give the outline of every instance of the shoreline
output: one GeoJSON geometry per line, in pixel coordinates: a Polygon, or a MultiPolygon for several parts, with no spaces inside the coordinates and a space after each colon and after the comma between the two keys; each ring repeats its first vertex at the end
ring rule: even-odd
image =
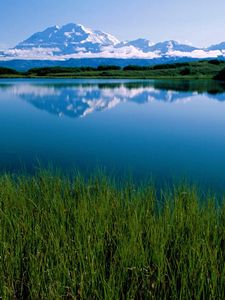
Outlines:
{"type": "Polygon", "coordinates": [[[102,66],[94,67],[49,67],[33,68],[25,70],[24,71],[2,67],[0,67],[0,78],[4,79],[11,78],[20,78],[25,79],[29,78],[34,79],[38,78],[47,79],[90,79],[128,79],[165,80],[209,80],[213,79],[225,81],[225,61],[213,60],[204,60],[200,61],[187,63],[175,63],[140,67],[142,66],[132,65],[124,67],[106,65],[102,66]]]}
{"type": "Polygon", "coordinates": [[[141,77],[117,76],[119,77],[114,76],[110,77],[112,76],[103,77],[105,76],[47,76],[43,77],[39,76],[0,76],[0,79],[105,79],[115,79],[127,80],[131,79],[144,80],[213,80],[213,78],[211,77],[165,77],[141,77]]]}

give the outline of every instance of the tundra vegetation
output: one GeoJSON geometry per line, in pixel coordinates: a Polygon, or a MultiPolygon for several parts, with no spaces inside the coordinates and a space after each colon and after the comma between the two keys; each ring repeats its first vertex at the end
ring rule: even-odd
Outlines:
{"type": "Polygon", "coordinates": [[[29,70],[25,72],[22,72],[6,68],[0,68],[0,77],[11,77],[34,78],[75,78],[126,78],[155,79],[184,79],[182,78],[191,79],[215,79],[225,81],[225,61],[213,59],[215,60],[203,60],[194,62],[178,63],[165,64],[150,66],[142,66],[130,65],[122,68],[122,67],[111,65],[104,65],[96,67],[57,67],[35,68],[29,70]]]}

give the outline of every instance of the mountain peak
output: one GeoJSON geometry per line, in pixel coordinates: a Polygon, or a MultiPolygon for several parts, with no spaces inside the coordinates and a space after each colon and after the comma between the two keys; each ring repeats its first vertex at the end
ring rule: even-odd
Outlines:
{"type": "Polygon", "coordinates": [[[30,37],[24,41],[18,44],[14,49],[28,51],[32,49],[45,49],[47,52],[50,48],[53,55],[65,55],[74,54],[82,52],[90,53],[96,53],[101,52],[101,48],[107,46],[112,46],[120,42],[115,37],[99,30],[93,30],[86,27],[80,24],[73,23],[69,23],[62,26],[55,26],[49,27],[43,31],[35,33],[30,37]]]}
{"type": "Polygon", "coordinates": [[[139,50],[144,52],[145,53],[149,52],[150,51],[150,47],[154,44],[152,42],[144,38],[139,38],[137,39],[125,42],[120,43],[118,46],[118,47],[122,47],[126,46],[127,47],[131,46],[137,48],[139,50]]]}
{"type": "Polygon", "coordinates": [[[166,41],[157,43],[151,47],[151,51],[155,51],[161,54],[165,54],[172,51],[177,51],[187,53],[187,52],[191,52],[195,50],[196,50],[200,49],[189,45],[183,44],[177,41],[173,40],[168,40],[166,41]]]}

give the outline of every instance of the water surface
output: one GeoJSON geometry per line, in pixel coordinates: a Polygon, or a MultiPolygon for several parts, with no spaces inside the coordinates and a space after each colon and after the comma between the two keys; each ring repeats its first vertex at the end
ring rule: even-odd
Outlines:
{"type": "Polygon", "coordinates": [[[118,177],[130,173],[138,180],[151,176],[159,183],[175,181],[185,178],[193,182],[218,190],[224,190],[225,176],[225,90],[223,84],[207,81],[165,81],[109,80],[0,80],[0,170],[20,171],[22,167],[31,172],[37,164],[38,159],[42,165],[51,164],[66,171],[78,169],[87,174],[99,167],[104,167],[106,171],[118,177]]]}

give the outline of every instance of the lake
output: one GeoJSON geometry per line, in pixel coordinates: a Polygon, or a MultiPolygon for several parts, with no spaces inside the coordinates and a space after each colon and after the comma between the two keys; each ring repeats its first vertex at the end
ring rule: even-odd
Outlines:
{"type": "Polygon", "coordinates": [[[110,80],[85,80],[49,79],[37,80],[0,80],[0,171],[8,171],[19,172],[23,169],[29,172],[33,172],[39,163],[43,166],[51,165],[67,172],[74,170],[79,170],[84,174],[90,174],[100,167],[116,177],[132,176],[137,180],[142,180],[151,177],[159,184],[181,181],[184,177],[189,181],[217,191],[224,191],[225,183],[225,89],[222,84],[210,81],[110,80]]]}

